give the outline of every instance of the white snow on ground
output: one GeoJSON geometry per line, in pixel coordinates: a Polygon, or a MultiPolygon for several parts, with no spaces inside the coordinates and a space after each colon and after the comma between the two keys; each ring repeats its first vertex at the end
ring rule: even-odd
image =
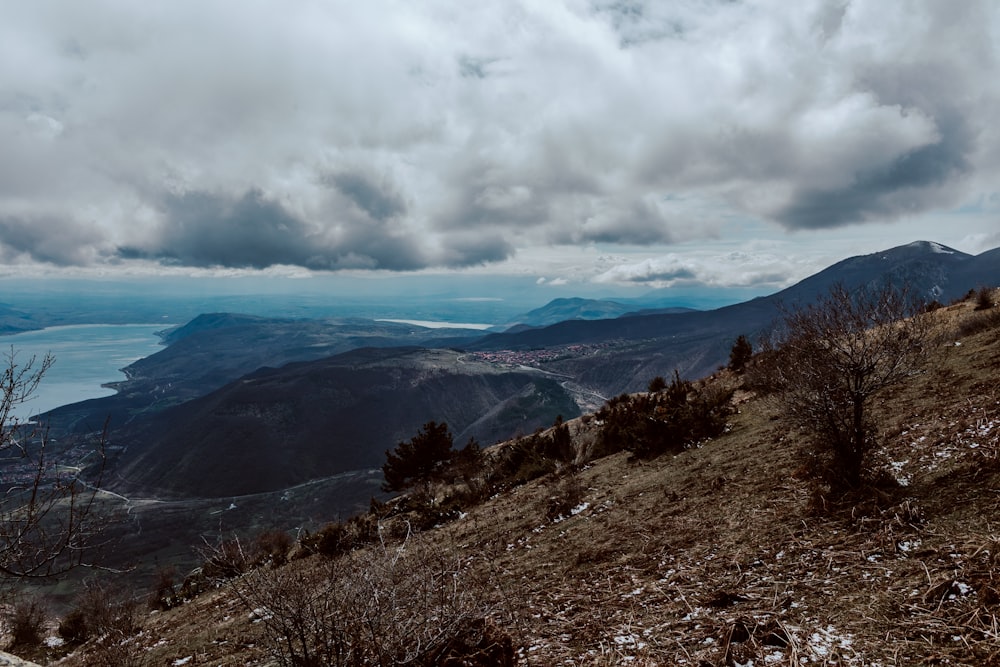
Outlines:
{"type": "MultiPolygon", "coordinates": [[[[930,425],[914,424],[900,435],[904,437],[910,436],[909,449],[914,455],[909,458],[890,461],[890,469],[900,486],[908,486],[912,481],[912,471],[917,470],[923,473],[932,472],[940,468],[942,464],[963,454],[978,451],[987,456],[1000,456],[1000,417],[986,413],[988,409],[979,408],[970,410],[964,417],[969,425],[951,435],[936,441],[932,440],[925,434],[917,436],[917,431],[932,432],[930,425]]],[[[948,427],[956,427],[955,421],[948,427]]]]}

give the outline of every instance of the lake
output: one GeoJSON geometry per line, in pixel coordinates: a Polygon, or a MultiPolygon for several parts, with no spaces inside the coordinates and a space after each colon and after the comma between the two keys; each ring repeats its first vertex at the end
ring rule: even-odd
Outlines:
{"type": "Polygon", "coordinates": [[[120,370],[137,360],[163,349],[156,332],[164,329],[164,324],[108,325],[97,324],[62,326],[0,337],[0,349],[4,366],[12,349],[17,363],[24,364],[34,355],[40,360],[47,353],[51,353],[55,360],[32,399],[15,413],[22,420],[30,414],[37,414],[63,405],[114,394],[113,390],[101,386],[102,384],[124,380],[125,376],[120,370]]]}

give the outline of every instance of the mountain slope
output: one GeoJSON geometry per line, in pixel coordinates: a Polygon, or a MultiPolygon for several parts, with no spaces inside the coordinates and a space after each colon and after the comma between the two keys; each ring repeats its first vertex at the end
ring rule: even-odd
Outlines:
{"type": "Polygon", "coordinates": [[[587,299],[574,297],[554,299],[544,306],[515,317],[513,323],[535,327],[551,325],[562,321],[580,319],[584,320],[605,319],[615,318],[636,308],[611,300],[597,299],[587,299]]]}
{"type": "MultiPolygon", "coordinates": [[[[262,582],[337,582],[346,568],[382,562],[380,554],[431,553],[449,568],[449,583],[463,573],[471,584],[456,592],[482,602],[492,628],[516,648],[523,664],[744,665],[997,665],[997,620],[1000,615],[1000,574],[997,569],[996,489],[1000,487],[1000,400],[995,379],[1000,366],[1000,318],[988,313],[979,331],[959,325],[976,315],[970,301],[935,313],[948,335],[937,346],[929,367],[880,403],[887,481],[843,506],[832,505],[799,474],[801,438],[773,420],[777,406],[743,389],[735,396],[737,411],[726,434],[679,454],[639,463],[622,454],[599,459],[579,470],[536,480],[465,509],[462,518],[414,537],[406,529],[406,515],[379,520],[379,535],[407,538],[405,550],[376,543],[335,562],[316,555],[263,571],[262,582]],[[570,513],[551,515],[552,499],[574,489],[579,496],[570,513]]],[[[268,664],[262,613],[234,596],[230,583],[175,609],[143,618],[143,633],[127,642],[154,664],[181,664],[191,657],[221,667],[268,664]]],[[[596,437],[596,420],[576,420],[569,425],[578,450],[596,437]]],[[[96,642],[79,649],[60,665],[86,665],[99,649],[96,642]]],[[[451,586],[436,589],[441,596],[454,593],[451,586]]]]}
{"type": "Polygon", "coordinates": [[[781,307],[810,302],[839,282],[850,290],[887,284],[906,285],[916,296],[947,302],[980,285],[1000,283],[1000,253],[995,250],[974,257],[931,242],[920,241],[877,253],[846,259],[775,294],[710,311],[628,316],[610,320],[569,321],[538,329],[489,335],[469,345],[467,349],[483,351],[555,349],[578,345],[606,345],[601,349],[586,349],[582,355],[569,353],[543,367],[569,375],[603,395],[640,390],[655,375],[669,376],[675,368],[687,377],[702,377],[726,362],[731,343],[741,334],[754,338],[778,316],[781,307]]]}
{"type": "Polygon", "coordinates": [[[67,431],[94,431],[109,417],[112,428],[120,428],[132,420],[207,394],[262,367],[278,367],[294,362],[319,359],[363,347],[387,347],[431,344],[443,338],[453,339],[458,330],[426,328],[407,324],[359,319],[313,320],[270,318],[228,313],[202,314],[188,323],[164,333],[165,349],[139,360],[123,369],[129,379],[115,384],[116,395],[61,407],[45,416],[51,427],[67,431]]]}
{"type": "Polygon", "coordinates": [[[427,420],[444,421],[462,441],[472,436],[487,444],[510,437],[519,430],[547,426],[560,414],[567,418],[580,414],[573,401],[557,381],[533,370],[508,370],[470,359],[455,351],[396,348],[389,350],[363,349],[313,362],[289,364],[279,369],[262,369],[209,394],[135,422],[128,428],[114,432],[116,441],[131,443],[115,462],[116,488],[126,493],[139,492],[158,496],[217,497],[271,491],[347,471],[378,468],[384,460],[384,451],[413,435],[427,420]],[[530,400],[496,415],[496,406],[527,394],[530,400]]]}

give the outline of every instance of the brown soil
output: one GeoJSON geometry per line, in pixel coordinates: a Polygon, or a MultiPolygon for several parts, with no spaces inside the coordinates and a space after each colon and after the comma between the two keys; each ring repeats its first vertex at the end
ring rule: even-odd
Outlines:
{"type": "MultiPolygon", "coordinates": [[[[547,519],[550,496],[558,491],[559,479],[538,479],[471,509],[460,519],[419,536],[457,554],[479,575],[497,622],[513,638],[522,665],[1000,665],[1000,327],[958,338],[956,321],[973,315],[971,302],[936,311],[946,336],[930,368],[881,402],[885,466],[894,479],[836,504],[800,474],[801,434],[784,430],[772,404],[743,391],[727,434],[683,453],[639,464],[620,454],[592,462],[578,473],[584,496],[569,518],[547,519]]],[[[146,616],[141,634],[131,639],[142,665],[270,665],[251,613],[223,587],[172,610],[146,616]]],[[[93,665],[91,649],[84,645],[58,665],[93,665]]],[[[579,444],[592,437],[595,424],[571,423],[579,444]]],[[[317,562],[309,557],[290,566],[309,569],[317,562]]]]}

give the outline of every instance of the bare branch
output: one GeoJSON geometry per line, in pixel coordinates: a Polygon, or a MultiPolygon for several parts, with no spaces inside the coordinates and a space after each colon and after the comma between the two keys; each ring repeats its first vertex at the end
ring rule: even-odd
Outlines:
{"type": "Polygon", "coordinates": [[[88,483],[83,478],[84,468],[59,465],[50,454],[51,443],[47,429],[39,423],[23,421],[17,410],[31,398],[54,361],[52,355],[46,355],[39,361],[34,355],[22,364],[12,348],[5,356],[5,364],[0,371],[0,503],[0,578],[11,580],[53,577],[87,563],[86,558],[101,530],[101,522],[97,520],[95,501],[103,479],[107,425],[95,449],[99,459],[88,483]]]}
{"type": "Polygon", "coordinates": [[[839,284],[816,303],[797,309],[784,311],[779,350],[768,381],[781,392],[783,411],[788,421],[812,434],[813,445],[826,460],[820,467],[821,474],[832,487],[855,487],[861,482],[869,454],[877,445],[870,403],[874,397],[920,370],[932,348],[928,318],[918,316],[919,307],[905,292],[888,287],[872,291],[850,292],[839,284]]]}

